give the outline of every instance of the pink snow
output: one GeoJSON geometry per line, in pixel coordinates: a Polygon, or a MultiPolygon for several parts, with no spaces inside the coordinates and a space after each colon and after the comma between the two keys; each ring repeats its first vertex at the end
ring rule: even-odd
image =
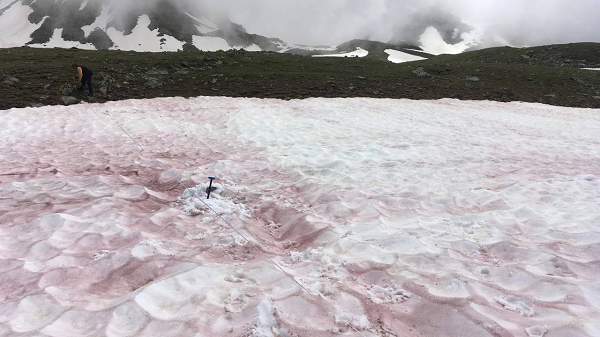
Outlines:
{"type": "Polygon", "coordinates": [[[422,336],[597,335],[600,324],[600,235],[598,225],[600,210],[600,111],[520,103],[370,99],[312,99],[291,101],[200,97],[192,99],[172,98],[0,111],[0,332],[7,335],[106,336],[422,336]],[[207,202],[204,198],[209,174],[217,176],[215,192],[207,202]],[[305,291],[267,259],[273,260],[301,284],[305,291]]]}

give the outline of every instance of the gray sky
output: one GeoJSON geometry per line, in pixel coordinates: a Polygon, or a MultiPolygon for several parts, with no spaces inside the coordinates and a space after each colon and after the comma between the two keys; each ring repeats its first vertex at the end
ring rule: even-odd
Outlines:
{"type": "Polygon", "coordinates": [[[499,35],[507,40],[529,45],[568,42],[591,41],[600,42],[600,0],[347,0],[189,0],[210,7],[211,12],[219,12],[229,16],[232,21],[242,24],[250,32],[272,37],[278,37],[288,42],[302,44],[337,44],[353,38],[368,38],[385,41],[391,37],[394,27],[399,26],[417,12],[421,12],[431,8],[442,8],[461,17],[464,22],[484,28],[488,34],[499,35]]]}

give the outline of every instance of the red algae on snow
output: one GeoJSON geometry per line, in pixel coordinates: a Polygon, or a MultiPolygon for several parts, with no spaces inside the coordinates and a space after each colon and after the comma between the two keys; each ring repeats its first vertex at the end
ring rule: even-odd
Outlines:
{"type": "Polygon", "coordinates": [[[600,335],[599,234],[600,194],[600,118],[597,111],[518,103],[352,99],[314,99],[291,101],[200,97],[195,99],[171,98],[86,105],[0,111],[0,304],[0,335],[99,336],[573,336],[600,335]],[[217,175],[211,199],[205,200],[208,175],[217,175]]]}

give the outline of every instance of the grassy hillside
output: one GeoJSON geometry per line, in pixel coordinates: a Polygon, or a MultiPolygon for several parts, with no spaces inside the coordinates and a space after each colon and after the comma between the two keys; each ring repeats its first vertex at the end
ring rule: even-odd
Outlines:
{"type": "MultiPolygon", "coordinates": [[[[75,49],[47,49],[17,48],[0,50],[0,109],[39,105],[62,104],[61,97],[71,90],[69,81],[75,75],[69,64],[75,61],[94,69],[95,100],[102,102],[113,100],[174,96],[190,97],[203,95],[292,99],[312,97],[375,97],[423,99],[454,98],[474,100],[485,100],[539,102],[556,105],[600,108],[600,72],[583,70],[577,67],[600,67],[600,44],[569,44],[525,49],[497,48],[472,52],[459,55],[434,57],[428,60],[399,64],[373,59],[343,58],[316,58],[274,53],[252,53],[241,51],[217,52],[141,53],[118,51],[87,51],[75,49]],[[420,77],[414,73],[417,67],[423,67],[420,77]]],[[[71,95],[87,101],[86,95],[76,90],[71,95]]]]}

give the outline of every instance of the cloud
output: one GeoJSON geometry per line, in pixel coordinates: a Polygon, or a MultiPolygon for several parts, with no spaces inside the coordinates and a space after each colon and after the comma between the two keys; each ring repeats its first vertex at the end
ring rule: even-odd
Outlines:
{"type": "Polygon", "coordinates": [[[213,15],[223,15],[245,26],[251,32],[271,37],[279,37],[289,42],[303,44],[336,44],[355,38],[369,38],[383,41],[387,41],[395,34],[394,30],[404,25],[414,17],[432,9],[456,15],[466,23],[486,30],[489,36],[497,35],[516,44],[525,45],[586,41],[600,42],[600,22],[597,18],[600,8],[600,0],[420,0],[324,0],[188,0],[200,9],[213,15]]]}

